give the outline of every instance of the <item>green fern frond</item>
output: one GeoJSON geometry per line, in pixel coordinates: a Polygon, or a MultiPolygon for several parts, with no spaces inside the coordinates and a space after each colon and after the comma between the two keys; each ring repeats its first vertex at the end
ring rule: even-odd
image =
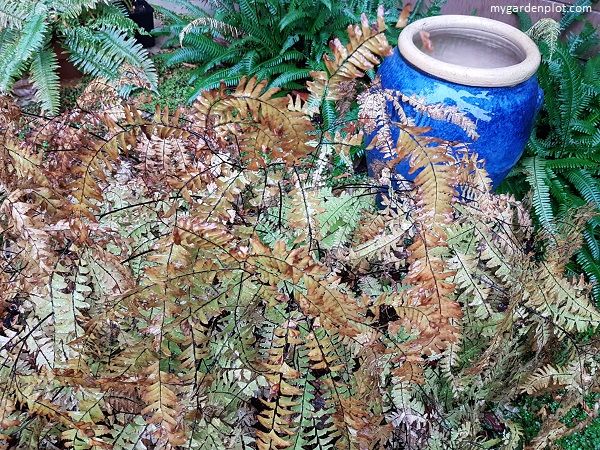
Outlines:
{"type": "Polygon", "coordinates": [[[592,170],[598,170],[598,161],[583,158],[573,157],[569,158],[564,158],[558,159],[546,160],[546,167],[551,170],[564,169],[569,169],[584,168],[592,170]]]}
{"type": "Polygon", "coordinates": [[[595,47],[600,41],[600,36],[596,27],[587,21],[582,30],[577,34],[570,34],[568,37],[568,47],[571,54],[577,56],[583,56],[595,47]]]}
{"type": "Polygon", "coordinates": [[[296,22],[303,22],[307,19],[312,17],[311,11],[307,11],[300,9],[291,9],[279,22],[279,30],[282,31],[287,27],[294,24],[296,22]]]}
{"type": "Polygon", "coordinates": [[[600,236],[596,236],[595,229],[600,228],[600,221],[597,217],[593,217],[588,223],[583,233],[584,242],[586,243],[587,249],[592,257],[596,260],[600,260],[600,236]]]}
{"type": "Polygon", "coordinates": [[[286,66],[281,64],[281,62],[270,66],[264,66],[259,68],[255,71],[257,79],[273,79],[274,75],[282,72],[286,72],[286,70],[293,70],[297,67],[292,65],[286,66]]]}
{"type": "MultiPolygon", "coordinates": [[[[153,4],[153,8],[160,14],[165,17],[166,21],[165,25],[161,29],[154,31],[158,35],[172,35],[173,33],[176,37],[189,21],[185,15],[179,14],[174,11],[170,8],[165,7],[158,4],[153,4]],[[172,31],[171,27],[176,27],[172,31]]],[[[175,43],[179,40],[175,37],[175,43]]],[[[174,2],[168,2],[171,3],[176,3],[174,2]]]]}
{"type": "Polygon", "coordinates": [[[579,119],[572,120],[571,125],[572,129],[580,133],[586,134],[589,136],[593,136],[598,130],[597,123],[592,119],[591,121],[589,117],[583,120],[579,119]]]}
{"type": "Polygon", "coordinates": [[[58,67],[58,61],[55,52],[50,49],[46,49],[34,55],[30,68],[31,76],[34,86],[37,90],[35,96],[37,101],[41,103],[42,109],[52,114],[57,114],[60,104],[59,87],[60,89],[59,78],[57,73],[58,67]]]}
{"type": "Polygon", "coordinates": [[[95,8],[100,3],[105,0],[53,0],[51,3],[52,10],[56,12],[60,15],[66,19],[71,19],[76,18],[81,15],[83,11],[87,10],[91,10],[95,8]]]}
{"type": "Polygon", "coordinates": [[[24,1],[15,2],[7,1],[0,3],[0,30],[7,28],[19,30],[23,28],[31,12],[31,9],[33,2],[32,0],[28,0],[24,1]]]}
{"type": "Polygon", "coordinates": [[[30,57],[36,52],[40,51],[45,44],[46,34],[49,25],[46,20],[48,11],[44,4],[40,3],[35,8],[28,20],[24,25],[22,30],[17,33],[12,33],[8,36],[13,37],[13,41],[1,46],[3,51],[0,55],[0,91],[7,91],[12,83],[12,79],[19,77],[22,72],[25,68],[25,64],[30,57]]]}
{"type": "Polygon", "coordinates": [[[526,12],[520,11],[516,11],[512,13],[517,16],[519,28],[521,31],[526,32],[533,26],[531,18],[526,12]]]}
{"type": "MultiPolygon", "coordinates": [[[[589,249],[584,247],[577,252],[576,257],[577,262],[585,272],[590,282],[594,283],[592,287],[592,293],[596,299],[600,298],[600,265],[598,262],[599,258],[592,255],[589,249]]],[[[600,307],[600,304],[597,299],[596,302],[596,306],[600,307]]]]}
{"type": "Polygon", "coordinates": [[[107,26],[103,26],[97,33],[101,46],[101,51],[112,54],[121,59],[121,62],[126,61],[143,69],[148,81],[154,90],[156,88],[158,81],[155,69],[153,64],[149,57],[148,52],[133,38],[127,36],[123,31],[113,27],[107,26]]]}
{"type": "MultiPolygon", "coordinates": [[[[575,197],[570,194],[568,189],[567,182],[561,177],[554,177],[549,180],[550,184],[550,192],[553,197],[559,202],[559,210],[557,214],[558,215],[565,213],[567,208],[563,208],[563,206],[569,205],[569,209],[572,206],[579,206],[576,201],[568,201],[569,197],[575,197]]],[[[549,173],[554,173],[552,169],[548,168],[549,173]]]]}
{"type": "Polygon", "coordinates": [[[577,0],[574,4],[574,8],[568,8],[564,14],[560,22],[560,29],[565,30],[572,24],[580,17],[584,14],[585,9],[584,7],[592,7],[592,0],[577,0]]]}
{"type": "Polygon", "coordinates": [[[590,96],[586,91],[582,82],[582,73],[581,68],[565,47],[561,45],[556,48],[554,55],[556,56],[555,60],[549,63],[550,75],[559,80],[561,88],[558,94],[558,99],[560,103],[560,108],[566,129],[570,127],[573,119],[579,118],[589,100],[590,96]]]}
{"type": "Polygon", "coordinates": [[[86,22],[87,26],[96,30],[100,29],[105,26],[127,31],[128,36],[133,36],[136,31],[144,31],[139,28],[136,23],[129,19],[117,5],[111,4],[99,4],[92,19],[86,22]]]}
{"type": "Polygon", "coordinates": [[[323,125],[324,129],[333,129],[338,119],[338,116],[335,105],[335,101],[331,100],[324,100],[321,105],[321,113],[323,121],[323,125]]]}
{"type": "MultiPolygon", "coordinates": [[[[231,71],[238,71],[241,73],[252,73],[253,68],[260,57],[256,51],[252,50],[245,53],[242,43],[243,39],[236,42],[223,50],[219,50],[219,54],[214,58],[209,60],[205,65],[200,68],[199,73],[200,79],[204,79],[209,70],[222,65],[232,64],[231,71]]],[[[192,77],[189,82],[192,83],[196,81],[197,77],[192,77]]],[[[206,61],[203,56],[202,62],[206,61]]]]}
{"type": "Polygon", "coordinates": [[[220,35],[226,38],[234,39],[238,39],[247,34],[243,31],[225,22],[209,17],[201,17],[192,21],[183,28],[179,34],[179,40],[181,45],[184,45],[184,38],[193,31],[193,28],[197,27],[204,28],[210,31],[215,35],[220,35]]]}
{"type": "Polygon", "coordinates": [[[82,72],[98,77],[102,77],[110,79],[114,77],[121,62],[120,58],[107,51],[106,47],[101,51],[98,42],[89,38],[89,30],[80,28],[75,28],[70,30],[66,33],[65,44],[68,46],[70,55],[69,60],[73,62],[82,72]]]}
{"type": "Polygon", "coordinates": [[[162,58],[167,66],[167,67],[171,67],[177,65],[182,63],[180,62],[188,62],[191,64],[197,63],[202,61],[204,53],[200,50],[195,49],[187,47],[179,48],[167,54],[162,58]]]}
{"type": "Polygon", "coordinates": [[[190,53],[190,60],[185,62],[191,63],[208,61],[207,60],[212,57],[222,61],[226,53],[224,47],[214,42],[214,40],[202,34],[188,34],[185,38],[182,47],[175,50],[175,52],[179,51],[188,50],[194,51],[198,56],[190,53]]]}
{"type": "Polygon", "coordinates": [[[188,100],[190,102],[194,101],[201,93],[204,90],[212,89],[218,87],[222,81],[227,86],[235,86],[244,76],[236,74],[232,75],[230,69],[223,69],[215,72],[205,78],[203,78],[201,82],[194,86],[194,89],[188,100]]]}
{"type": "Polygon", "coordinates": [[[580,138],[580,142],[586,146],[592,148],[599,148],[600,146],[600,128],[597,128],[594,133],[593,135],[580,138]]]}
{"type": "Polygon", "coordinates": [[[526,179],[533,190],[533,206],[536,214],[539,219],[541,225],[549,229],[554,229],[553,224],[555,217],[552,207],[548,178],[548,174],[546,168],[546,160],[536,156],[523,159],[522,163],[526,173],[526,179]]]}
{"type": "Polygon", "coordinates": [[[590,174],[586,169],[572,169],[564,172],[564,174],[569,181],[574,185],[580,195],[588,202],[593,203],[598,207],[600,207],[600,190],[598,184],[598,179],[590,174]]]}
{"type": "Polygon", "coordinates": [[[70,60],[85,73],[110,79],[115,78],[121,65],[126,61],[142,69],[150,85],[155,88],[157,84],[157,76],[152,62],[149,58],[146,50],[132,38],[127,36],[125,32],[109,26],[104,26],[94,34],[90,40],[89,30],[81,27],[75,28],[68,31],[66,41],[71,53],[70,60]]]}
{"type": "Polygon", "coordinates": [[[350,195],[346,193],[342,193],[338,198],[331,194],[331,189],[324,188],[319,192],[319,196],[324,199],[323,206],[327,211],[316,216],[320,225],[321,243],[321,247],[325,249],[331,249],[337,247],[348,240],[358,225],[358,220],[360,211],[371,208],[371,202],[368,197],[357,193],[350,195]]]}
{"type": "Polygon", "coordinates": [[[276,87],[287,87],[291,86],[293,82],[306,79],[310,76],[311,69],[300,69],[292,66],[289,70],[274,78],[271,83],[271,86],[276,87]]]}

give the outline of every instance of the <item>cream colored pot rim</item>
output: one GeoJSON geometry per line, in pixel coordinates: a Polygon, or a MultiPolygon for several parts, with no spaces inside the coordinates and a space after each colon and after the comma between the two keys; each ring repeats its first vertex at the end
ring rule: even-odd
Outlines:
{"type": "Polygon", "coordinates": [[[495,20],[472,16],[450,15],[425,18],[414,22],[406,27],[400,34],[398,42],[398,48],[403,57],[411,64],[417,68],[436,77],[455,83],[469,86],[492,87],[503,87],[514,86],[531,78],[536,72],[540,64],[541,56],[537,45],[523,32],[509,25],[495,20]],[[522,51],[524,58],[522,63],[500,68],[476,68],[447,63],[434,58],[420,50],[414,43],[413,38],[421,31],[431,32],[445,29],[465,29],[484,32],[488,34],[496,35],[513,43],[522,51]]]}

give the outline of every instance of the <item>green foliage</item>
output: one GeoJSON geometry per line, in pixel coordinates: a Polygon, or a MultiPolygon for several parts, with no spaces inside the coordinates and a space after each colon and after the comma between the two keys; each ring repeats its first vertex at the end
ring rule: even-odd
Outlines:
{"type": "MultiPolygon", "coordinates": [[[[566,450],[589,450],[596,449],[600,440],[599,430],[600,422],[597,418],[590,422],[588,418],[590,413],[595,415],[594,408],[600,394],[595,392],[586,396],[584,402],[586,410],[580,405],[573,407],[561,418],[561,422],[565,424],[575,432],[560,439],[556,442],[557,447],[566,450]],[[579,426],[580,421],[585,426],[579,426]]],[[[523,436],[526,441],[531,441],[539,431],[545,415],[556,413],[561,403],[548,394],[534,397],[522,396],[515,402],[518,406],[517,410],[507,414],[523,428],[523,436]]],[[[565,394],[561,391],[560,395],[565,394]]]]}
{"type": "Polygon", "coordinates": [[[559,446],[565,450],[595,450],[598,446],[598,442],[600,442],[600,420],[596,419],[587,426],[581,431],[561,438],[557,443],[559,446]]]}
{"type": "Polygon", "coordinates": [[[179,65],[172,67],[167,67],[163,59],[155,55],[152,59],[156,69],[158,81],[158,86],[155,92],[139,91],[133,94],[133,99],[140,109],[154,111],[157,105],[164,109],[166,105],[171,110],[175,110],[180,105],[185,104],[189,97],[190,87],[188,83],[193,69],[183,65],[179,65]]]}
{"type": "MultiPolygon", "coordinates": [[[[542,53],[542,63],[538,72],[538,80],[545,93],[544,104],[538,118],[524,157],[514,170],[500,190],[512,192],[520,197],[525,195],[524,185],[512,183],[510,177],[524,177],[532,190],[533,210],[540,225],[552,231],[554,222],[563,220],[572,207],[590,204],[600,207],[600,186],[598,178],[600,163],[600,55],[587,59],[579,59],[600,41],[596,30],[588,23],[578,35],[570,35],[567,43],[558,39],[558,33],[572,21],[572,17],[565,17],[560,25],[548,18],[539,22],[530,29],[532,37],[540,39],[539,45],[542,53]]],[[[600,281],[600,224],[596,218],[591,218],[585,229],[585,245],[576,253],[571,270],[577,273],[584,272],[590,281],[600,281]]],[[[595,300],[600,303],[600,284],[596,283],[594,289],[595,300]]]]}
{"type": "MultiPolygon", "coordinates": [[[[138,27],[124,15],[117,2],[108,2],[97,0],[50,0],[36,1],[29,0],[22,2],[2,2],[0,8],[0,93],[9,93],[14,80],[29,74],[37,91],[36,98],[45,112],[55,114],[59,111],[60,99],[58,76],[58,63],[51,44],[60,43],[70,55],[70,59],[82,72],[95,76],[101,76],[109,79],[116,78],[126,65],[142,72],[149,87],[156,87],[156,74],[146,51],[132,38],[138,27]]],[[[121,89],[126,94],[131,88],[125,83],[121,89]]]]}
{"type": "MultiPolygon", "coordinates": [[[[163,8],[158,7],[170,23],[157,32],[162,35],[174,36],[166,45],[182,44],[180,48],[164,57],[168,65],[175,65],[184,62],[197,65],[189,81],[194,87],[190,102],[203,90],[218,87],[222,79],[228,87],[237,84],[243,76],[255,76],[259,79],[269,78],[270,86],[290,89],[302,89],[312,70],[323,69],[322,57],[328,50],[328,42],[335,37],[347,42],[346,28],[352,24],[359,23],[361,14],[365,12],[370,20],[374,19],[378,4],[385,7],[387,24],[394,24],[398,16],[398,8],[402,8],[402,2],[387,0],[302,0],[212,1],[206,2],[214,12],[211,16],[186,0],[179,0],[171,2],[186,8],[187,14],[175,14],[163,8]]],[[[440,0],[429,2],[426,8],[419,8],[423,2],[419,0],[410,20],[439,11],[440,0]]]]}
{"type": "Polygon", "coordinates": [[[506,414],[518,394],[554,394],[559,407],[540,420],[540,433],[530,445],[539,450],[574,430],[559,420],[598,387],[598,342],[572,338],[600,326],[600,314],[590,302],[590,284],[564,277],[565,265],[583,240],[581,231],[592,213],[580,208],[567,221],[554,223],[553,246],[547,245],[549,234],[536,235],[527,211],[512,197],[490,193],[490,181],[476,156],[454,156],[451,143],[422,134],[425,130],[407,125],[389,149],[393,160],[407,159],[420,174],[406,190],[388,193],[384,209],[375,209],[375,195],[389,184],[383,176],[360,187],[331,181],[334,155],[346,154],[368,133],[392,120],[383,106],[391,94],[401,103],[411,101],[400,93],[381,92],[376,83],[367,88],[358,81],[376,58],[389,54],[391,47],[383,35],[383,14],[379,14],[377,27],[363,22],[346,46],[334,45],[333,56],[308,86],[311,102],[281,95],[265,81],[243,79],[234,89],[205,90],[188,111],[157,108],[152,117],[122,102],[117,95],[124,81],[95,79],[83,92],[79,104],[87,106],[52,118],[27,116],[7,97],[0,98],[0,225],[2,241],[0,267],[0,445],[10,448],[225,449],[420,449],[519,448],[523,430],[506,414]],[[357,118],[324,130],[313,124],[328,103],[342,116],[350,81],[362,104],[357,118]],[[560,359],[552,357],[555,348],[564,348],[560,359]]]}

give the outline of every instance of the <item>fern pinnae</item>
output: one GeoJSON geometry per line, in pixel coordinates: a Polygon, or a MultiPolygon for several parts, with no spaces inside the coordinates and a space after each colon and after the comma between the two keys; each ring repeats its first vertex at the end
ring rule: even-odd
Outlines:
{"type": "Polygon", "coordinates": [[[7,91],[11,83],[12,78],[19,75],[24,69],[24,65],[31,55],[42,49],[45,44],[44,39],[44,35],[48,27],[47,21],[45,20],[48,12],[44,4],[38,4],[33,12],[33,14],[25,24],[20,32],[15,34],[13,42],[9,42],[3,49],[4,54],[0,56],[0,62],[2,65],[0,69],[0,91],[7,91]]]}
{"type": "Polygon", "coordinates": [[[533,205],[541,223],[545,227],[549,229],[553,229],[554,214],[551,203],[549,187],[545,180],[547,179],[546,167],[545,166],[546,162],[543,158],[537,157],[530,157],[523,160],[523,165],[527,173],[526,178],[533,190],[533,205]]]}
{"type": "Polygon", "coordinates": [[[84,71],[98,77],[111,78],[116,71],[119,65],[106,51],[97,51],[95,47],[85,43],[80,40],[75,29],[67,35],[66,40],[69,45],[71,54],[69,59],[78,67],[84,71]]]}
{"type": "Polygon", "coordinates": [[[563,15],[561,20],[559,24],[561,30],[565,30],[575,21],[582,15],[583,11],[585,11],[584,7],[592,7],[592,0],[577,0],[575,4],[580,8],[568,9],[563,15]]]}
{"type": "Polygon", "coordinates": [[[304,11],[300,9],[295,10],[291,9],[279,22],[279,30],[281,31],[295,22],[304,20],[305,19],[311,18],[312,15],[308,11],[304,11]]]}
{"type": "Polygon", "coordinates": [[[527,380],[525,380],[521,388],[522,391],[531,395],[537,393],[543,392],[543,390],[551,386],[555,387],[555,385],[562,386],[570,383],[573,377],[573,375],[567,367],[561,368],[550,364],[543,367],[541,367],[529,376],[527,380]]]}
{"type": "Polygon", "coordinates": [[[290,70],[274,78],[271,84],[274,87],[279,87],[281,86],[285,87],[290,85],[294,82],[300,80],[306,79],[310,74],[310,69],[298,69],[290,66],[290,70]]]}
{"type": "Polygon", "coordinates": [[[59,79],[56,71],[58,67],[58,62],[55,53],[49,49],[45,49],[33,57],[30,68],[32,81],[37,89],[36,96],[37,101],[41,104],[43,110],[47,111],[51,114],[57,114],[60,105],[59,90],[59,79]]]}
{"type": "Polygon", "coordinates": [[[594,259],[600,259],[600,241],[595,230],[599,226],[598,221],[596,216],[590,220],[585,229],[583,233],[583,237],[584,241],[587,245],[587,249],[594,259]]]}
{"type": "Polygon", "coordinates": [[[593,170],[598,168],[598,161],[593,160],[580,157],[564,157],[566,158],[554,159],[550,159],[546,160],[545,164],[547,168],[552,170],[567,169],[575,169],[579,168],[593,170]]]}
{"type": "Polygon", "coordinates": [[[550,54],[549,56],[551,59],[555,50],[560,33],[560,24],[551,18],[543,18],[538,21],[525,32],[531,38],[536,41],[543,40],[548,43],[550,54]]]}
{"type": "Polygon", "coordinates": [[[238,39],[246,35],[245,31],[240,30],[229,24],[209,17],[201,17],[192,21],[183,28],[179,34],[179,41],[181,46],[183,46],[185,37],[191,32],[194,27],[203,27],[207,28],[215,33],[217,33],[226,38],[238,39]]]}
{"type": "Polygon", "coordinates": [[[10,28],[19,30],[22,29],[28,17],[28,8],[27,2],[12,2],[8,1],[0,3],[0,30],[10,28]]]}
{"type": "Polygon", "coordinates": [[[150,85],[155,89],[158,81],[155,69],[148,57],[148,52],[138,43],[134,39],[129,37],[124,33],[115,28],[107,26],[103,26],[98,32],[100,39],[107,49],[110,48],[110,52],[120,56],[122,61],[128,59],[135,65],[143,69],[150,85]]]}
{"type": "Polygon", "coordinates": [[[84,10],[88,9],[92,9],[98,6],[98,4],[103,0],[55,0],[53,3],[52,8],[56,11],[60,13],[67,18],[74,18],[80,15],[84,10]]]}
{"type": "Polygon", "coordinates": [[[127,31],[132,36],[136,31],[140,31],[143,33],[148,33],[144,30],[139,28],[136,23],[131,20],[127,15],[127,11],[123,5],[122,9],[119,4],[107,4],[101,3],[96,5],[97,7],[93,18],[86,23],[91,28],[95,30],[102,28],[102,26],[110,26],[127,31]]]}
{"type": "Polygon", "coordinates": [[[174,40],[185,26],[188,23],[182,15],[176,13],[171,9],[161,5],[157,4],[152,4],[153,8],[159,13],[165,16],[169,23],[170,24],[156,31],[162,35],[169,35],[174,34],[174,40]]]}
{"type": "MultiPolygon", "coordinates": [[[[567,41],[570,53],[574,55],[580,55],[589,54],[592,49],[600,42],[600,36],[597,32],[597,29],[591,22],[585,21],[583,28],[578,34],[569,34],[567,41]]],[[[597,56],[592,56],[593,61],[592,62],[591,67],[597,67],[597,56]]],[[[589,81],[595,78],[588,78],[589,81]]]]}
{"type": "MultiPolygon", "coordinates": [[[[195,88],[187,101],[192,102],[204,91],[218,87],[223,81],[226,86],[233,86],[241,81],[242,76],[237,74],[231,75],[231,72],[227,69],[222,69],[211,74],[202,80],[198,85],[194,86],[195,88]]],[[[202,77],[202,74],[198,75],[202,77]]]]}
{"type": "MultiPolygon", "coordinates": [[[[598,257],[590,253],[589,249],[581,248],[576,254],[576,260],[579,265],[584,269],[588,277],[590,282],[593,283],[592,291],[596,299],[600,297],[600,269],[597,262],[598,261],[598,257]]],[[[596,301],[596,307],[600,306],[596,301]]]]}
{"type": "Polygon", "coordinates": [[[598,185],[598,180],[585,169],[572,169],[565,172],[566,177],[576,188],[586,201],[595,204],[596,208],[600,208],[600,189],[598,185]]]}
{"type": "Polygon", "coordinates": [[[205,53],[201,47],[197,49],[188,47],[183,47],[175,50],[165,59],[165,63],[170,67],[177,65],[183,62],[188,62],[203,61],[205,53]]]}
{"type": "MultiPolygon", "coordinates": [[[[581,69],[573,59],[565,48],[561,45],[555,50],[556,60],[561,62],[554,65],[550,65],[550,74],[558,79],[564,79],[561,83],[561,88],[558,93],[558,98],[560,101],[560,109],[565,130],[570,130],[572,120],[578,118],[584,110],[585,105],[589,100],[589,94],[586,93],[581,82],[581,69]]],[[[562,149],[564,151],[565,146],[568,142],[570,135],[570,131],[565,137],[562,149]]]]}

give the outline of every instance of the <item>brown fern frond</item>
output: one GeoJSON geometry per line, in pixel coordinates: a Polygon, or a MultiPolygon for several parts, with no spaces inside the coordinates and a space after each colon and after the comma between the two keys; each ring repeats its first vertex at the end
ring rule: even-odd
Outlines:
{"type": "Polygon", "coordinates": [[[257,448],[262,449],[277,449],[290,447],[294,444],[288,440],[296,434],[293,418],[297,414],[292,408],[300,404],[292,398],[304,392],[293,384],[294,380],[301,377],[301,373],[287,364],[284,352],[292,352],[296,345],[301,344],[300,331],[296,329],[295,322],[288,320],[273,331],[273,339],[267,351],[268,357],[259,364],[265,369],[264,375],[270,385],[267,399],[260,399],[265,407],[258,417],[258,421],[266,430],[257,430],[257,448]]]}
{"type": "Polygon", "coordinates": [[[179,445],[183,445],[186,441],[186,437],[182,425],[182,411],[175,390],[180,381],[175,375],[164,372],[159,367],[160,363],[156,361],[143,371],[145,378],[143,381],[142,398],[147,406],[140,412],[148,416],[147,423],[157,425],[157,429],[153,433],[159,445],[164,446],[168,445],[175,447],[179,445]]]}
{"type": "Polygon", "coordinates": [[[469,138],[475,141],[480,137],[476,130],[476,124],[461,111],[457,105],[451,106],[442,103],[432,104],[428,104],[424,97],[419,97],[415,94],[409,97],[400,93],[400,99],[404,102],[414,107],[416,111],[433,119],[448,122],[456,125],[463,129],[469,138]]]}
{"type": "Polygon", "coordinates": [[[223,83],[220,90],[204,91],[194,104],[195,114],[199,121],[194,125],[201,134],[208,133],[208,137],[215,139],[222,145],[228,147],[242,162],[250,170],[258,170],[273,162],[282,161],[288,166],[292,166],[308,154],[311,148],[307,143],[311,140],[308,133],[313,129],[310,120],[304,113],[288,109],[288,100],[284,97],[273,98],[280,89],[274,88],[264,91],[267,81],[257,82],[256,76],[248,81],[244,76],[234,92],[228,94],[223,83]]]}
{"type": "Polygon", "coordinates": [[[35,190],[28,191],[16,190],[7,197],[2,204],[1,211],[9,217],[8,227],[5,231],[15,239],[15,252],[24,251],[26,259],[31,261],[31,270],[40,278],[37,282],[43,282],[52,271],[57,263],[57,254],[55,250],[56,242],[46,228],[40,209],[40,201],[44,197],[35,195],[35,190]],[[35,201],[26,201],[31,199],[35,201]]]}
{"type": "Polygon", "coordinates": [[[407,198],[402,202],[377,214],[365,213],[365,218],[360,222],[355,237],[357,243],[350,248],[348,257],[349,261],[359,261],[363,259],[369,261],[376,260],[380,263],[389,264],[399,267],[406,261],[407,249],[405,243],[413,239],[415,232],[414,223],[410,217],[410,213],[414,208],[411,198],[407,198]]]}
{"type": "Polygon", "coordinates": [[[570,367],[560,367],[550,364],[539,368],[528,377],[523,383],[521,390],[531,395],[543,393],[547,390],[554,391],[572,383],[575,375],[572,371],[570,367]]]}
{"type": "Polygon", "coordinates": [[[305,315],[320,319],[321,326],[332,327],[342,334],[349,336],[357,336],[361,331],[357,325],[360,321],[358,303],[350,294],[340,289],[340,277],[330,275],[330,270],[313,259],[309,254],[307,249],[302,247],[290,251],[286,250],[285,244],[281,241],[277,242],[272,250],[256,239],[252,239],[252,255],[248,260],[252,265],[261,279],[271,287],[274,300],[280,296],[276,294],[276,288],[279,282],[285,280],[297,285],[302,283],[303,288],[295,290],[294,297],[301,307],[305,315]]]}
{"type": "Polygon", "coordinates": [[[461,308],[453,297],[455,285],[449,280],[456,272],[449,270],[447,261],[439,256],[443,248],[447,247],[446,225],[452,222],[454,211],[451,203],[456,194],[455,187],[458,181],[456,164],[446,143],[419,136],[412,136],[407,132],[403,132],[398,143],[398,158],[410,157],[411,171],[421,170],[414,181],[417,192],[415,200],[416,207],[415,222],[417,228],[415,241],[408,249],[409,270],[403,282],[410,286],[406,294],[408,303],[434,309],[427,314],[438,327],[437,347],[442,351],[448,343],[456,342],[458,331],[454,322],[462,317],[461,308]]]}
{"type": "Polygon", "coordinates": [[[389,56],[393,51],[384,34],[386,27],[384,19],[384,11],[383,6],[379,6],[377,16],[377,23],[371,27],[364,12],[361,17],[361,26],[348,26],[349,43],[345,48],[338,39],[331,40],[330,45],[334,58],[324,55],[324,59],[327,71],[310,72],[314,80],[307,83],[311,96],[322,101],[329,100],[342,100],[347,90],[344,84],[364,76],[364,71],[371,69],[380,62],[378,56],[389,56]]]}

